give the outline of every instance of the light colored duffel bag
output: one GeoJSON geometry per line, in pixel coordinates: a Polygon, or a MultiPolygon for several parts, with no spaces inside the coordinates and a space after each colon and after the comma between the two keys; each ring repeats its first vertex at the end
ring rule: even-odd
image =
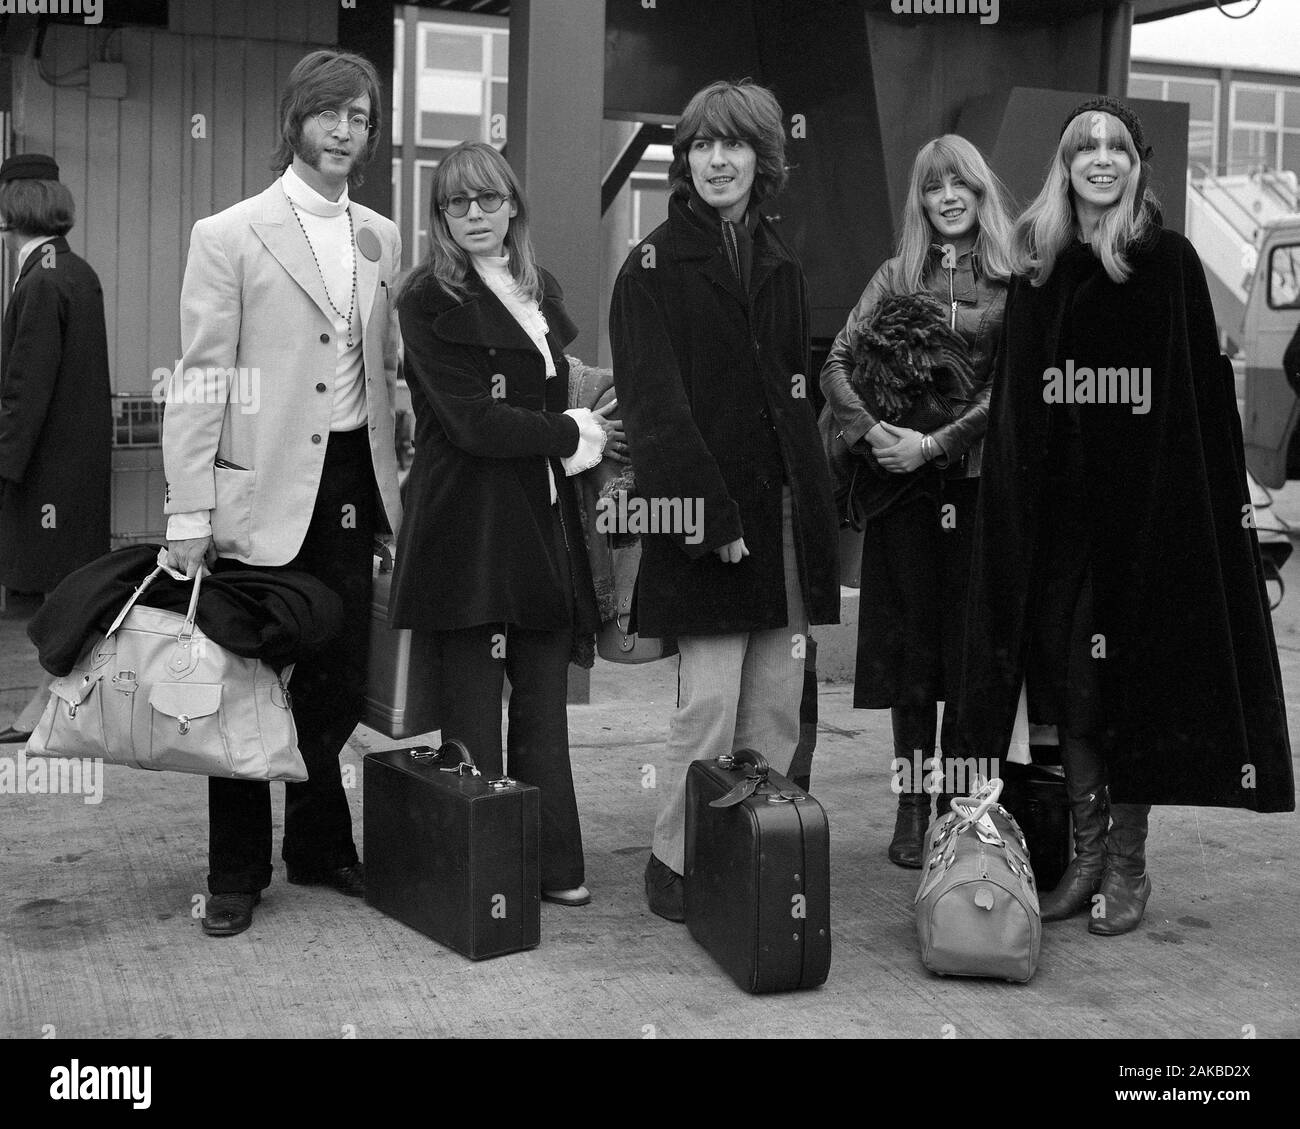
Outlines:
{"type": "Polygon", "coordinates": [[[932,827],[927,838],[927,849],[915,902],[916,923],[923,965],[932,972],[944,975],[989,977],[1019,982],[1029,982],[1037,967],[1041,936],[1041,920],[1038,896],[1024,836],[1013,817],[998,802],[1002,781],[994,779],[977,790],[970,798],[954,798],[951,811],[932,827]]]}
{"type": "Polygon", "coordinates": [[[186,615],[136,604],[146,589],[164,570],[160,565],[140,584],[104,635],[95,637],[80,655],[71,673],[54,680],[46,708],[27,744],[27,755],[97,759],[138,768],[253,780],[306,781],[308,772],[299,752],[287,687],[292,665],[278,674],[262,660],[234,655],[207,637],[194,623],[203,574],[197,575],[186,615]]]}

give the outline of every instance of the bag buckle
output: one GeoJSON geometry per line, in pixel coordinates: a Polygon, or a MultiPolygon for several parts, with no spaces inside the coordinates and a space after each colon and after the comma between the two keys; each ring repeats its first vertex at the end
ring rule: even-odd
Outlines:
{"type": "Polygon", "coordinates": [[[113,679],[113,688],[118,692],[129,695],[134,693],[138,686],[136,671],[130,670],[124,670],[116,673],[113,679]]]}
{"type": "Polygon", "coordinates": [[[191,718],[187,715],[182,714],[178,716],[177,720],[178,724],[178,730],[181,735],[187,735],[191,726],[191,718]]]}
{"type": "MultiPolygon", "coordinates": [[[[488,780],[487,783],[489,787],[495,790],[503,790],[516,785],[517,781],[507,776],[504,776],[499,778],[488,780]]],[[[477,770],[474,775],[478,775],[477,770]]]]}

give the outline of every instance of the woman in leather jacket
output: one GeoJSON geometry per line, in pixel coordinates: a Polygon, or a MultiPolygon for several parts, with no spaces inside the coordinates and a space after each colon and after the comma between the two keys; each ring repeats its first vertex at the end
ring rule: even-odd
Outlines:
{"type": "MultiPolygon", "coordinates": [[[[920,867],[932,796],[939,793],[939,815],[947,810],[950,794],[964,783],[939,778],[934,754],[939,701],[955,703],[959,686],[962,637],[982,438],[986,429],[993,356],[999,339],[1010,267],[1010,226],[1002,186],[974,145],[958,135],[944,135],[924,145],[913,163],[897,254],[876,272],[834,343],[819,378],[837,429],[851,453],[876,460],[891,475],[914,476],[914,488],[896,492],[889,506],[869,517],[864,532],[854,705],[858,708],[890,708],[895,751],[893,786],[900,799],[889,859],[903,867],[920,867]],[[968,348],[975,381],[971,399],[956,403],[956,419],[927,435],[875,419],[850,384],[861,334],[879,304],[890,295],[922,291],[939,299],[968,348]]],[[[956,706],[944,710],[942,747],[952,755],[956,706]]]]}

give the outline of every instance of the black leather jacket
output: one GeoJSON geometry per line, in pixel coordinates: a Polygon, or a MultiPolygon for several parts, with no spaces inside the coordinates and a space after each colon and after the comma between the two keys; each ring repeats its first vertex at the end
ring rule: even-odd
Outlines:
{"type": "MultiPolygon", "coordinates": [[[[973,250],[958,257],[955,268],[942,267],[942,247],[932,246],[926,273],[926,289],[949,308],[953,326],[967,342],[976,383],[976,393],[956,419],[931,434],[941,453],[933,460],[937,466],[948,469],[949,477],[977,477],[980,472],[983,437],[987,429],[993,367],[1005,310],[1006,284],[984,277],[973,250]]],[[[876,307],[888,294],[902,291],[900,258],[893,258],[884,263],[871,280],[834,342],[820,376],[821,387],[847,446],[866,445],[864,437],[877,422],[850,386],[849,378],[854,368],[860,328],[870,317],[876,307]]]]}

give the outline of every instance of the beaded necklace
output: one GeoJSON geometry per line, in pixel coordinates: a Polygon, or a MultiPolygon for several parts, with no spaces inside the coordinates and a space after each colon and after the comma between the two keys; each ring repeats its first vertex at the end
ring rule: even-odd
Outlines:
{"type": "Polygon", "coordinates": [[[350,208],[346,210],[349,226],[349,243],[352,253],[352,269],[351,298],[349,308],[346,314],[335,305],[328,289],[328,285],[313,246],[296,207],[290,198],[289,204],[307,243],[318,271],[327,300],[331,308],[340,319],[347,319],[347,336],[346,343],[349,348],[354,347],[352,324],[356,303],[357,275],[355,236],[350,208]]]}

